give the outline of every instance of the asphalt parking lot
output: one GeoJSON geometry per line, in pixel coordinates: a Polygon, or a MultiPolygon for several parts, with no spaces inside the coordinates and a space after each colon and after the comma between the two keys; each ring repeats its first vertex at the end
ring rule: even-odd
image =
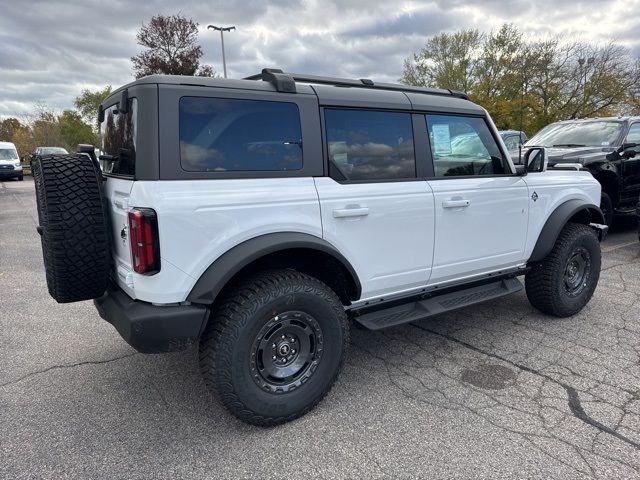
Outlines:
{"type": "Polygon", "coordinates": [[[295,422],[267,430],[242,424],[226,412],[208,392],[198,374],[196,350],[164,355],[137,355],[98,314],[90,302],[60,305],[47,295],[38,234],[34,231],[37,219],[32,180],[0,182],[0,478],[106,478],[111,479],[204,478],[640,478],[640,249],[633,219],[622,217],[603,245],[603,272],[593,300],[579,315],[564,320],[547,317],[532,309],[523,293],[414,324],[380,332],[353,330],[349,359],[335,387],[317,409],[295,422]]]}

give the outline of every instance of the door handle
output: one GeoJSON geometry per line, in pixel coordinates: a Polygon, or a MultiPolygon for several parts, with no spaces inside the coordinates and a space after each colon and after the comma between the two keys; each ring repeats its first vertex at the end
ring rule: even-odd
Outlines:
{"type": "Polygon", "coordinates": [[[333,209],[333,218],[359,217],[366,216],[369,214],[369,207],[360,207],[356,208],[333,209]]]}
{"type": "Polygon", "coordinates": [[[454,199],[456,200],[451,200],[443,201],[442,204],[443,208],[465,208],[469,206],[470,205],[470,201],[465,199],[454,199]]]}

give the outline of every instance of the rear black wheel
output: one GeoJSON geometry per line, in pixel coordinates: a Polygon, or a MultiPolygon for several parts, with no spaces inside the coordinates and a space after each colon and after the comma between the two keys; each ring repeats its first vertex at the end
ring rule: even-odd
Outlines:
{"type": "Polygon", "coordinates": [[[281,270],[260,273],[230,288],[213,309],[212,317],[200,343],[200,367],[206,383],[218,396],[229,411],[245,422],[262,426],[277,425],[300,417],[316,406],[332,387],[344,361],[349,339],[348,321],[341,303],[335,293],[319,280],[295,271],[281,270]]]}
{"type": "Polygon", "coordinates": [[[560,234],[552,250],[544,260],[531,268],[525,277],[526,291],[528,299],[533,306],[544,313],[560,317],[570,316],[576,314],[588,303],[594,292],[598,282],[601,265],[601,252],[597,236],[591,227],[585,225],[571,223],[566,225],[560,234]]]}

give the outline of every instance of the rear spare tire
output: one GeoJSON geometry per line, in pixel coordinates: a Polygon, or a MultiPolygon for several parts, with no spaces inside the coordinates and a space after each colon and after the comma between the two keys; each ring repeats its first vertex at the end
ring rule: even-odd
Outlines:
{"type": "Polygon", "coordinates": [[[105,292],[108,283],[111,257],[109,244],[107,217],[103,202],[101,173],[97,165],[86,155],[53,155],[36,158],[32,163],[32,172],[35,184],[39,224],[48,291],[53,298],[61,304],[97,298],[105,292]]]}

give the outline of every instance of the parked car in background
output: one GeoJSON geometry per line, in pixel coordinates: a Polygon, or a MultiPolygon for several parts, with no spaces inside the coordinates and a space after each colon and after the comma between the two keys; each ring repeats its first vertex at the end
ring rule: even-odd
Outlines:
{"type": "Polygon", "coordinates": [[[519,147],[525,143],[528,139],[527,135],[522,131],[510,130],[505,130],[503,131],[499,131],[499,133],[512,158],[518,158],[519,147]],[[516,152],[515,157],[511,152],[516,152]]]}
{"type": "Polygon", "coordinates": [[[16,178],[21,181],[23,180],[23,172],[18,153],[14,144],[9,142],[0,142],[0,179],[7,178],[16,178]]]}
{"type": "Polygon", "coordinates": [[[30,161],[32,161],[36,158],[40,156],[47,155],[64,154],[68,154],[67,150],[61,147],[37,147],[34,151],[30,156],[30,161]]]}
{"type": "Polygon", "coordinates": [[[633,213],[640,194],[640,154],[640,117],[610,117],[556,122],[545,127],[525,143],[524,147],[548,147],[549,166],[560,164],[579,164],[590,171],[602,186],[601,208],[608,226],[612,223],[614,213],[633,213]]]}

